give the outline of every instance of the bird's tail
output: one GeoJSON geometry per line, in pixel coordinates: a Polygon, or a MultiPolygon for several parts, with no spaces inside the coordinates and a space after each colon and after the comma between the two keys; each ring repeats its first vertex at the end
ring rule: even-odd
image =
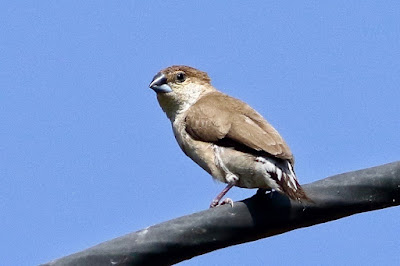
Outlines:
{"type": "Polygon", "coordinates": [[[297,179],[296,175],[290,162],[286,160],[274,160],[270,159],[268,160],[275,166],[270,168],[269,167],[268,171],[272,178],[275,180],[279,187],[278,190],[292,199],[301,202],[307,201],[312,203],[312,201],[307,195],[304,190],[299,183],[297,179]]]}
{"type": "Polygon", "coordinates": [[[307,201],[311,202],[312,201],[307,195],[304,190],[299,183],[293,168],[290,162],[287,162],[287,171],[282,171],[282,177],[281,188],[283,193],[284,193],[291,198],[291,199],[301,201],[299,202],[307,201]]]}

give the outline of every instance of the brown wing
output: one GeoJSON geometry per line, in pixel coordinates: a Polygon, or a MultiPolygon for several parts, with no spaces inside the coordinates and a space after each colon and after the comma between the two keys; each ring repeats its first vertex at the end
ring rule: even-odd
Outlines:
{"type": "Polygon", "coordinates": [[[186,131],[194,138],[198,140],[210,142],[216,142],[224,139],[228,139],[248,147],[257,151],[263,151],[282,159],[287,159],[293,163],[293,156],[289,148],[277,131],[258,113],[247,104],[239,100],[218,92],[213,92],[204,96],[189,109],[186,118],[186,131]]]}

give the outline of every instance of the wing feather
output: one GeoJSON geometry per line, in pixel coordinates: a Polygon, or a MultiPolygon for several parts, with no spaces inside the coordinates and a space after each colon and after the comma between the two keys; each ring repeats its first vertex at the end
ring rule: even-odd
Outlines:
{"type": "Polygon", "coordinates": [[[293,156],[288,146],[276,130],[258,113],[247,104],[239,100],[219,92],[212,92],[202,97],[188,110],[185,121],[186,123],[186,131],[195,139],[207,142],[217,142],[225,139],[237,144],[245,146],[256,151],[263,151],[279,158],[290,160],[293,164],[293,156]]]}

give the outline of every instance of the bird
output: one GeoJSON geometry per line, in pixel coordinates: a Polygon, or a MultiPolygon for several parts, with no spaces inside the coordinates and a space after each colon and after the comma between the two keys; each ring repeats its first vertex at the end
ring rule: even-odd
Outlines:
{"type": "Polygon", "coordinates": [[[244,102],[221,92],[211,85],[211,80],[207,73],[189,66],[179,65],[173,65],[162,70],[156,74],[148,86],[156,92],[159,105],[166,114],[171,123],[174,135],[182,151],[216,180],[228,184],[212,201],[209,208],[229,203],[233,206],[233,201],[229,198],[222,200],[226,193],[234,186],[244,188],[257,188],[261,191],[276,191],[300,202],[310,200],[296,178],[294,170],[294,157],[289,147],[275,128],[266,121],[261,114],[244,102]]]}

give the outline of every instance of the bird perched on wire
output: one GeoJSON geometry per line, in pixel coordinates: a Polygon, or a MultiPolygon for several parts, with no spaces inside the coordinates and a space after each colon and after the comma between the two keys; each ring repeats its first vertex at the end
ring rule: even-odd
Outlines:
{"type": "Polygon", "coordinates": [[[204,72],[188,66],[169,66],[155,75],[149,87],[156,92],[159,104],[171,122],[175,137],[184,153],[211,175],[215,179],[228,184],[225,188],[212,202],[210,208],[226,203],[233,203],[229,198],[219,203],[229,189],[235,186],[246,188],[259,188],[265,190],[275,190],[282,193],[295,200],[308,200],[307,196],[298,182],[293,169],[294,159],[288,146],[276,130],[257,112],[244,102],[220,92],[211,85],[209,76],[204,72]]]}

